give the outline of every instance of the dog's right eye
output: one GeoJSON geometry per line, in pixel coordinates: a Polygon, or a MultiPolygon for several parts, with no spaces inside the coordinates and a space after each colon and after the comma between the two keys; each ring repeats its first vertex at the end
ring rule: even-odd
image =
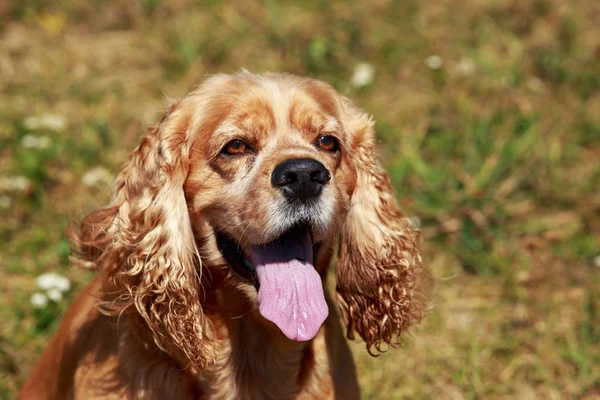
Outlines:
{"type": "Polygon", "coordinates": [[[223,149],[222,148],[221,154],[232,155],[239,155],[244,153],[248,150],[249,146],[243,141],[239,139],[234,139],[226,144],[223,149]]]}
{"type": "Polygon", "coordinates": [[[317,148],[327,151],[332,152],[339,150],[339,144],[336,138],[332,136],[326,135],[322,135],[324,136],[320,136],[316,144],[317,148]]]}

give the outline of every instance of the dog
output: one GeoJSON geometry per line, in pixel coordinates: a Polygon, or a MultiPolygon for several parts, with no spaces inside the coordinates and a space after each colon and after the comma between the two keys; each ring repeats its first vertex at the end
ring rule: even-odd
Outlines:
{"type": "Polygon", "coordinates": [[[431,279],[420,255],[420,235],[397,205],[389,178],[376,159],[373,120],[325,82],[283,74],[253,74],[243,71],[233,75],[214,75],[169,109],[157,125],[149,129],[117,178],[115,198],[109,206],[90,213],[68,232],[79,263],[96,271],[96,277],[78,296],[20,392],[19,399],[359,399],[355,367],[346,339],[363,338],[368,352],[374,355],[398,343],[406,330],[421,320],[431,279]],[[335,255],[336,303],[326,286],[327,271],[335,255]]]}

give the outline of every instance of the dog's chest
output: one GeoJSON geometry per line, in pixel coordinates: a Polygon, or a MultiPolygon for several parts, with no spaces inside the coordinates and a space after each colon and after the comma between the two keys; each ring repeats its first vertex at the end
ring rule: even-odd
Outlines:
{"type": "MultiPolygon", "coordinates": [[[[332,391],[326,358],[315,354],[315,341],[303,346],[298,346],[292,350],[285,352],[269,343],[263,343],[259,340],[238,340],[234,339],[221,342],[219,354],[214,364],[210,365],[199,377],[201,392],[200,399],[222,399],[226,400],[249,399],[300,399],[327,398],[327,392],[332,391]]],[[[322,338],[316,338],[317,344],[322,338]]]]}

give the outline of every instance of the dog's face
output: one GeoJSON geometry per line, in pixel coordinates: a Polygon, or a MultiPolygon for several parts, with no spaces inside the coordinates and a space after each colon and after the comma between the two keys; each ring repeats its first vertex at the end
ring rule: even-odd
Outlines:
{"type": "Polygon", "coordinates": [[[128,309],[139,325],[147,327],[157,344],[175,356],[199,366],[215,358],[213,335],[215,318],[228,319],[229,305],[221,302],[242,293],[243,301],[249,308],[258,308],[262,319],[271,321],[291,340],[309,340],[316,335],[328,314],[322,280],[333,252],[337,249],[336,274],[337,299],[346,319],[348,338],[359,332],[370,351],[395,342],[403,331],[420,319],[428,280],[419,251],[419,236],[396,205],[394,192],[384,171],[375,158],[373,124],[369,117],[328,85],[315,80],[275,74],[254,75],[245,72],[231,76],[216,75],[169,109],[158,125],[150,129],[117,179],[117,193],[111,205],[88,215],[71,238],[85,260],[103,271],[105,292],[111,294],[110,305],[116,314],[128,309]]]}
{"type": "Polygon", "coordinates": [[[262,315],[277,324],[288,337],[299,340],[310,339],[315,335],[327,314],[321,281],[315,270],[320,256],[327,257],[346,214],[355,178],[347,158],[353,141],[343,124],[339,109],[341,98],[331,87],[315,81],[284,76],[241,77],[218,81],[213,89],[201,91],[211,93],[210,104],[220,105],[208,110],[201,110],[187,130],[192,137],[190,154],[191,166],[185,185],[186,197],[196,231],[204,237],[200,252],[213,259],[215,246],[233,273],[232,277],[250,294],[248,301],[258,301],[262,315]],[[289,304],[288,312],[278,311],[276,302],[289,304]]]}
{"type": "Polygon", "coordinates": [[[283,80],[268,80],[269,86],[259,81],[235,81],[223,86],[220,95],[231,105],[223,110],[215,110],[211,126],[202,126],[194,139],[191,152],[192,170],[186,182],[186,188],[194,211],[202,212],[216,230],[229,235],[244,246],[270,242],[294,226],[303,223],[310,227],[315,237],[321,240],[329,234],[339,220],[340,213],[348,207],[347,185],[342,162],[348,139],[334,110],[325,108],[309,90],[316,90],[307,84],[303,87],[283,80]]]}

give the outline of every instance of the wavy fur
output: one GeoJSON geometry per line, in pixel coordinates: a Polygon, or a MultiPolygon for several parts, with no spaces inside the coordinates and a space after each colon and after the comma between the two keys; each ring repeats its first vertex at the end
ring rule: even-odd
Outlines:
{"type": "Polygon", "coordinates": [[[397,206],[393,189],[388,176],[377,162],[374,150],[375,135],[372,122],[367,114],[355,108],[348,100],[344,99],[342,104],[345,126],[353,135],[351,163],[355,174],[355,189],[351,197],[350,206],[341,235],[336,273],[337,281],[337,297],[347,321],[347,337],[354,340],[354,331],[365,340],[367,349],[373,355],[384,350],[383,343],[392,346],[399,342],[401,334],[414,324],[419,323],[426,307],[426,298],[432,282],[428,272],[424,267],[420,251],[420,233],[410,226],[405,215],[397,206]]]}
{"type": "Polygon", "coordinates": [[[157,346],[168,352],[181,353],[194,367],[201,367],[214,357],[204,337],[209,333],[201,305],[200,264],[182,186],[189,170],[186,131],[190,117],[184,108],[174,104],[159,125],[150,129],[139,145],[130,156],[130,160],[117,179],[117,189],[115,198],[110,206],[93,212],[81,221],[79,231],[71,230],[70,239],[78,247],[81,259],[94,264],[103,277],[103,289],[112,299],[102,302],[102,310],[112,314],[128,313],[141,320],[139,324],[148,327],[157,346]]]}

